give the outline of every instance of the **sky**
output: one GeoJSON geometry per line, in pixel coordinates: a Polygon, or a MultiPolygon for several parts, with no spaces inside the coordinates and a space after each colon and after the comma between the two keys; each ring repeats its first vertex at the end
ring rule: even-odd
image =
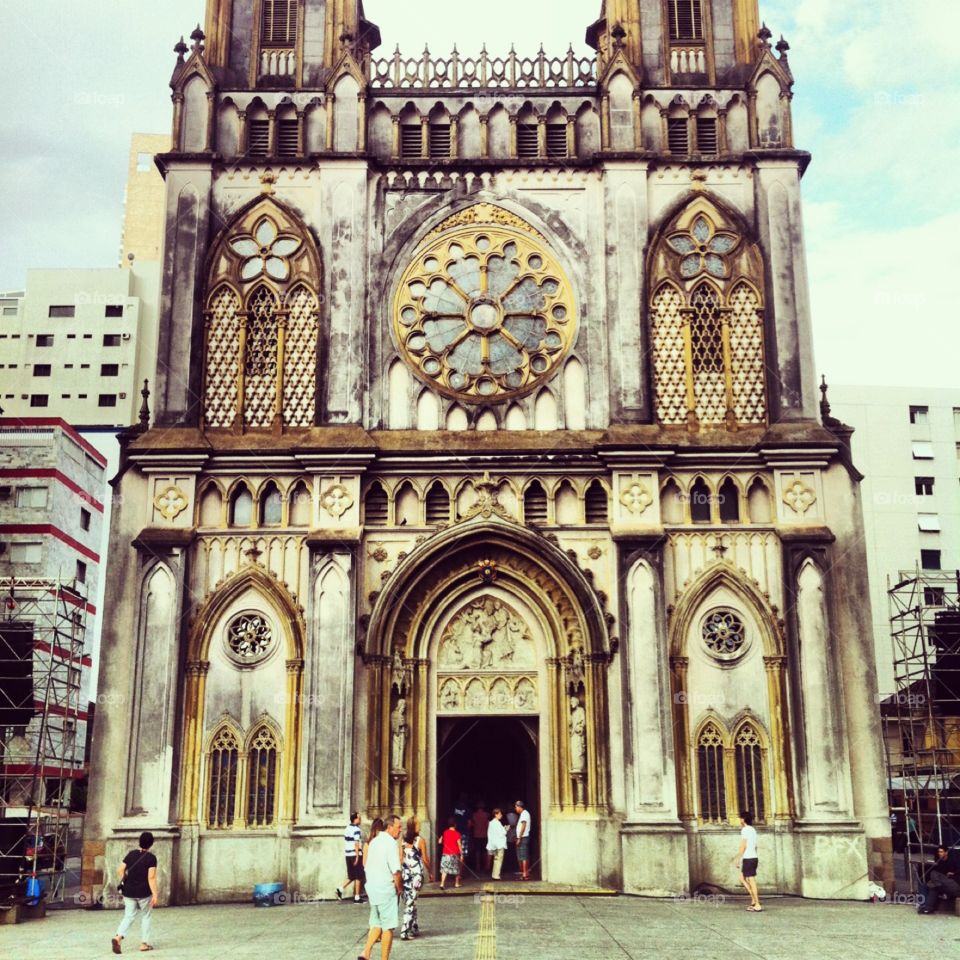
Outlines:
{"type": "MultiPolygon", "coordinates": [[[[929,261],[947,255],[960,231],[960,195],[955,172],[960,166],[960,61],[954,43],[960,16],[957,0],[848,0],[761,0],[761,15],[775,33],[787,36],[795,79],[795,142],[815,156],[804,180],[804,217],[818,370],[837,383],[956,386],[960,327],[951,271],[929,270],[929,261]]],[[[0,233],[0,290],[22,289],[28,267],[116,266],[120,241],[123,193],[131,132],[167,132],[171,115],[168,82],[175,60],[172,45],[203,19],[204,0],[33,0],[26,6],[0,2],[0,33],[18,40],[6,45],[0,68],[5,107],[0,115],[0,194],[3,198],[4,228],[0,233]]],[[[384,56],[398,44],[404,52],[419,53],[427,41],[433,54],[446,55],[455,42],[461,52],[504,50],[512,39],[520,53],[583,47],[584,31],[599,11],[599,0],[488,0],[471,8],[441,0],[365,0],[366,16],[381,26],[384,56]]]]}

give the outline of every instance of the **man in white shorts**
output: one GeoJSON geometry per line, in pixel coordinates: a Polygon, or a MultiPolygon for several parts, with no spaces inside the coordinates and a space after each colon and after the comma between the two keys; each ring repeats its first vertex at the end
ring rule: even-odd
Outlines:
{"type": "Polygon", "coordinates": [[[358,960],[370,960],[372,950],[377,941],[381,940],[381,960],[389,960],[394,932],[399,923],[399,897],[402,891],[400,858],[398,841],[401,831],[401,818],[395,814],[387,818],[385,829],[375,837],[368,847],[365,869],[366,879],[366,890],[370,906],[369,934],[366,945],[358,960]]]}

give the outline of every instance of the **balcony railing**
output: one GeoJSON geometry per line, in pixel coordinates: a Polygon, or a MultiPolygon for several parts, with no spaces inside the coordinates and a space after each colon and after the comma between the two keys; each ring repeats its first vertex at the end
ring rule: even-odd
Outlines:
{"type": "Polygon", "coordinates": [[[295,48],[270,47],[261,49],[260,62],[260,76],[293,76],[296,71],[296,52],[295,48]]]}
{"type": "Polygon", "coordinates": [[[679,74],[707,74],[705,46],[673,45],[670,51],[670,70],[672,75],[679,74]]]}
{"type": "Polygon", "coordinates": [[[455,48],[449,58],[434,58],[426,47],[421,57],[403,57],[398,47],[392,57],[372,59],[368,62],[371,88],[384,90],[417,89],[547,89],[592,87],[596,84],[596,58],[577,56],[571,47],[564,57],[548,57],[542,47],[536,57],[519,57],[513,49],[507,56],[489,56],[485,47],[477,57],[462,57],[455,48]]]}

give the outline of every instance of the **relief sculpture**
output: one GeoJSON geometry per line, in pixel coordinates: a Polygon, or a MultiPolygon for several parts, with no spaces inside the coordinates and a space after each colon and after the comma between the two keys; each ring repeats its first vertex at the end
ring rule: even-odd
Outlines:
{"type": "Polygon", "coordinates": [[[497,598],[488,597],[474,601],[450,621],[439,646],[438,665],[442,671],[527,670],[535,666],[534,644],[524,621],[497,598]]]}

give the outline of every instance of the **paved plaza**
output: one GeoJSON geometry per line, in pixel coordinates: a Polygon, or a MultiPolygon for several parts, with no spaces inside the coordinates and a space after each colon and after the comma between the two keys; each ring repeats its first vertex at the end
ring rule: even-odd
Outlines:
{"type": "MultiPolygon", "coordinates": [[[[501,894],[484,902],[475,895],[425,898],[420,909],[422,936],[415,943],[396,942],[392,956],[397,960],[627,960],[642,958],[713,960],[918,960],[960,956],[960,917],[949,914],[921,917],[910,906],[769,899],[764,914],[748,914],[742,899],[686,901],[587,896],[540,896],[501,894]]],[[[326,902],[296,904],[267,909],[238,905],[168,908],[156,912],[154,939],[158,958],[181,960],[355,960],[363,944],[367,907],[326,902]]],[[[109,942],[119,916],[116,911],[52,910],[44,920],[0,928],[0,956],[6,960],[86,960],[111,956],[109,942]]],[[[139,955],[136,927],[123,954],[139,955]]]]}

